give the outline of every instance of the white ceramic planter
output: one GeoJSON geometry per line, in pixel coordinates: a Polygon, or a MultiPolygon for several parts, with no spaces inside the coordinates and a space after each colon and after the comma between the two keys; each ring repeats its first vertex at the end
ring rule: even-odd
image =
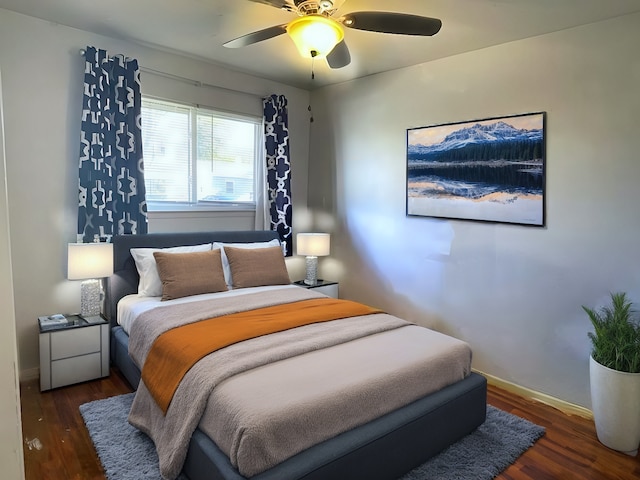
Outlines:
{"type": "Polygon", "coordinates": [[[621,372],[605,367],[590,357],[590,380],[592,407],[598,440],[606,446],[633,456],[637,455],[640,444],[640,373],[631,373],[621,372]]]}

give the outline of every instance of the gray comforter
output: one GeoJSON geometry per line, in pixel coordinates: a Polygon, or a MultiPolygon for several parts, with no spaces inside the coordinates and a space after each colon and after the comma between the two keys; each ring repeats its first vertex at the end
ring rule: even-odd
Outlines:
{"type": "MultiPolygon", "coordinates": [[[[207,356],[189,371],[178,388],[165,417],[141,381],[129,417],[130,423],[148,434],[156,443],[163,478],[175,479],[181,471],[191,435],[198,424],[229,457],[233,465],[245,476],[251,476],[269,468],[307,447],[359,425],[463,378],[469,373],[471,353],[467,344],[385,314],[378,314],[310,325],[246,341],[226,348],[207,356]],[[311,372],[320,364],[322,374],[340,376],[341,381],[321,382],[311,372]],[[375,363],[381,348],[408,353],[375,363]],[[433,371],[445,371],[444,375],[424,374],[429,363],[433,371]],[[303,370],[307,374],[295,376],[303,370]],[[295,378],[287,384],[286,378],[295,378]]],[[[130,355],[141,367],[154,339],[161,333],[177,325],[238,311],[322,296],[310,290],[292,288],[279,291],[253,293],[239,297],[160,307],[140,315],[131,328],[130,355]]]]}

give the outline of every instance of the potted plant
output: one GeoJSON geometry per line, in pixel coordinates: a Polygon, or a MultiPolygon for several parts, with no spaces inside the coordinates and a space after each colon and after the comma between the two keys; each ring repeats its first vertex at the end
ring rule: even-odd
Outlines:
{"type": "Polygon", "coordinates": [[[590,359],[590,381],[592,406],[597,435],[601,443],[613,449],[635,456],[640,444],[640,325],[634,315],[633,304],[627,298],[626,293],[611,293],[611,304],[596,310],[583,306],[595,330],[588,333],[593,346],[590,359]]]}

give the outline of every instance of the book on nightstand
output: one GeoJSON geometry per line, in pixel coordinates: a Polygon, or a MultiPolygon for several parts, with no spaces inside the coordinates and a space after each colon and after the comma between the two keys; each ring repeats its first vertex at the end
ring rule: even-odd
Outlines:
{"type": "Polygon", "coordinates": [[[59,325],[63,324],[67,324],[68,320],[66,316],[61,314],[56,314],[40,318],[40,323],[43,327],[59,325]]]}
{"type": "Polygon", "coordinates": [[[74,314],[56,314],[48,316],[43,316],[38,318],[41,331],[62,329],[84,325],[86,325],[87,322],[79,316],[74,314]]]}

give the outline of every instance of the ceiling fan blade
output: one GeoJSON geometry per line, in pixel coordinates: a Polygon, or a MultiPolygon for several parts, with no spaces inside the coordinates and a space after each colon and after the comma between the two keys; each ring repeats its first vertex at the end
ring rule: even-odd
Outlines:
{"type": "Polygon", "coordinates": [[[280,35],[286,33],[286,24],[271,27],[250,33],[227,42],[222,45],[228,48],[239,48],[260,42],[280,35]]]}
{"type": "Polygon", "coordinates": [[[425,36],[431,36],[437,34],[443,24],[439,19],[408,14],[389,12],[361,11],[363,12],[352,12],[344,15],[339,21],[347,27],[362,30],[384,33],[425,36]]]}
{"type": "Polygon", "coordinates": [[[346,66],[350,64],[351,60],[350,53],[345,41],[343,40],[337,44],[330,53],[326,55],[326,60],[330,68],[335,69],[341,68],[346,66]]]}

